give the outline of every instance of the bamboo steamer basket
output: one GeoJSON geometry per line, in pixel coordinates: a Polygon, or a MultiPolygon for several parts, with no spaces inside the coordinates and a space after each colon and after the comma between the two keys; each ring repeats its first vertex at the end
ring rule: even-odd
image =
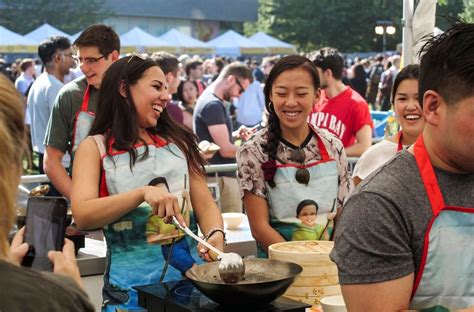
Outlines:
{"type": "Polygon", "coordinates": [[[322,297],[333,295],[341,294],[341,289],[339,284],[337,267],[335,263],[330,260],[329,255],[335,243],[331,241],[292,241],[274,244],[269,247],[269,258],[293,262],[302,266],[303,270],[299,277],[288,289],[283,296],[319,307],[319,302],[322,297]]]}

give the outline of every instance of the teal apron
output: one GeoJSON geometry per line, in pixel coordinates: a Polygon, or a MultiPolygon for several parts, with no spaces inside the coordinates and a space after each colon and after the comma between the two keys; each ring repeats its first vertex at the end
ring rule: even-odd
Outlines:
{"type": "MultiPolygon", "coordinates": [[[[170,248],[165,249],[174,239],[173,251],[171,259],[184,255],[187,262],[187,269],[199,259],[194,242],[185,238],[183,233],[176,230],[173,225],[164,223],[162,219],[152,214],[152,209],[147,203],[143,203],[136,208],[112,223],[104,227],[104,234],[107,244],[107,265],[104,277],[103,300],[103,311],[114,311],[118,309],[129,311],[140,311],[144,309],[138,306],[136,291],[132,289],[133,286],[156,283],[160,280],[170,248]]],[[[108,151],[112,154],[113,160],[108,156],[102,155],[101,197],[122,193],[147,185],[153,179],[159,177],[165,177],[168,183],[169,191],[177,197],[181,207],[188,208],[181,212],[192,229],[197,233],[197,228],[193,218],[191,209],[183,202],[183,198],[188,198],[189,180],[188,165],[185,157],[175,144],[169,144],[157,137],[151,136],[155,141],[155,145],[148,145],[148,157],[144,160],[138,160],[133,167],[133,171],[130,170],[130,158],[128,152],[118,152],[108,151]]],[[[181,280],[182,272],[169,265],[163,281],[181,280]]],[[[136,146],[139,155],[145,152],[145,146],[136,146]]],[[[174,259],[179,265],[183,261],[174,259]]]]}
{"type": "Polygon", "coordinates": [[[88,85],[84,94],[82,103],[80,111],[77,112],[74,121],[73,136],[71,144],[72,146],[72,151],[71,155],[73,155],[77,149],[80,143],[87,137],[93,121],[95,117],[95,113],[89,111],[88,109],[90,94],[90,85],[88,85]]]}
{"type": "MultiPolygon", "coordinates": [[[[305,239],[329,239],[330,234],[323,233],[324,229],[328,229],[331,222],[328,220],[328,216],[335,206],[339,184],[339,179],[336,161],[329,157],[327,150],[318,134],[313,131],[318,143],[319,152],[322,160],[314,161],[303,166],[292,164],[284,164],[277,161],[277,169],[274,177],[275,187],[272,188],[266,181],[267,193],[267,199],[269,207],[270,219],[270,225],[287,241],[292,241],[295,236],[299,241],[302,237],[305,239]],[[297,205],[304,200],[312,200],[316,202],[319,208],[317,212],[316,225],[308,227],[301,220],[297,218],[297,205]],[[298,183],[294,177],[298,168],[306,168],[310,174],[310,179],[308,185],[298,183]]],[[[267,257],[266,252],[259,246],[258,257],[267,257]]]]}
{"type": "Polygon", "coordinates": [[[431,163],[421,135],[416,142],[414,148],[414,154],[433,214],[425,234],[423,253],[420,268],[415,279],[410,305],[410,309],[423,309],[423,311],[450,311],[474,307],[474,207],[460,207],[446,206],[431,163]]]}

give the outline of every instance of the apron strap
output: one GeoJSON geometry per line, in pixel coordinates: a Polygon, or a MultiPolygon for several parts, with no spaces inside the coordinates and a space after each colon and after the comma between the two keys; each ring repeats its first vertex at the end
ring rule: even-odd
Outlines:
{"type": "Polygon", "coordinates": [[[418,138],[414,146],[414,154],[421,178],[423,182],[434,216],[437,216],[445,206],[444,199],[438,184],[435,173],[428,154],[425,146],[423,138],[423,133],[418,138]]]}
{"type": "Polygon", "coordinates": [[[322,141],[322,140],[316,131],[313,125],[311,124],[309,124],[310,127],[316,137],[318,144],[318,148],[323,161],[327,161],[331,159],[323,142],[322,141]]]}
{"type": "Polygon", "coordinates": [[[89,83],[86,89],[84,94],[82,103],[81,107],[81,111],[86,112],[88,112],[88,107],[90,95],[90,86],[89,83]]]}
{"type": "Polygon", "coordinates": [[[398,141],[397,152],[400,152],[403,148],[402,142],[402,138],[403,134],[402,131],[399,131],[397,135],[398,137],[398,141]]]}

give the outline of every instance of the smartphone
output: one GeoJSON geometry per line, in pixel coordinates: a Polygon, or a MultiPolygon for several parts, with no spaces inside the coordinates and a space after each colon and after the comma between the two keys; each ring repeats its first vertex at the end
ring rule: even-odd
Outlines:
{"type": "Polygon", "coordinates": [[[27,202],[27,206],[25,228],[25,241],[30,246],[27,255],[23,258],[22,265],[43,271],[53,271],[53,265],[49,260],[47,255],[50,250],[54,250],[59,251],[63,248],[67,223],[67,214],[68,204],[65,198],[61,197],[30,197],[27,202]]]}

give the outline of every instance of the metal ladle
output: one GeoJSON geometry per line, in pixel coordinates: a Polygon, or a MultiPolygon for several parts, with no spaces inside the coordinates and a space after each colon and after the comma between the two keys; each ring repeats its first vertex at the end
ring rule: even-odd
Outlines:
{"type": "Polygon", "coordinates": [[[244,278],[245,271],[245,266],[241,256],[235,253],[226,253],[222,252],[202,239],[196,235],[187,227],[181,225],[174,215],[172,221],[175,226],[176,226],[194,239],[214,252],[218,255],[219,265],[219,274],[222,280],[226,283],[237,283],[244,278]]]}

